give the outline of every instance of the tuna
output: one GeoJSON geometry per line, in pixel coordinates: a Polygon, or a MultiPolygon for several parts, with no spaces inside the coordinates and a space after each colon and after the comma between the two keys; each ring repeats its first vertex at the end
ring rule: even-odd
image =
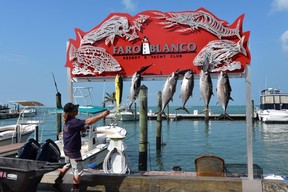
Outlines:
{"type": "Polygon", "coordinates": [[[162,92],[162,108],[161,113],[164,114],[165,114],[164,110],[170,101],[173,101],[173,96],[176,90],[176,88],[178,77],[178,73],[176,72],[172,72],[172,73],[167,79],[164,85],[162,92]]]}
{"type": "Polygon", "coordinates": [[[213,94],[213,86],[210,74],[208,70],[206,71],[201,70],[200,75],[199,86],[200,84],[200,91],[202,98],[204,101],[205,107],[205,111],[209,110],[209,105],[211,97],[213,94]]]}
{"type": "Polygon", "coordinates": [[[133,103],[134,103],[137,98],[139,93],[139,89],[141,85],[141,73],[142,73],[146,70],[151,66],[154,64],[150,64],[152,65],[145,66],[140,69],[133,74],[131,81],[130,91],[129,100],[129,108],[130,110],[133,103]]]}
{"type": "Polygon", "coordinates": [[[218,103],[222,106],[223,112],[219,117],[219,118],[223,117],[224,119],[225,117],[232,118],[227,114],[226,110],[230,99],[233,100],[231,97],[231,94],[232,90],[230,84],[229,78],[227,73],[222,71],[221,71],[219,75],[218,76],[217,87],[216,92],[217,90],[218,103]]]}
{"type": "Polygon", "coordinates": [[[184,110],[188,113],[190,113],[186,108],[185,106],[189,98],[192,97],[192,94],[194,86],[194,76],[192,71],[190,70],[188,70],[185,74],[182,81],[180,94],[180,98],[182,98],[182,107],[177,108],[176,110],[184,110]]]}

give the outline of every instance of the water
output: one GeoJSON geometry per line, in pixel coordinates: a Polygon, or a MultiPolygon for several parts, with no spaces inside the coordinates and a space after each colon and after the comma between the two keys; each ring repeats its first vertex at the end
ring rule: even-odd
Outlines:
{"type": "MultiPolygon", "coordinates": [[[[224,158],[225,163],[247,163],[246,131],[246,121],[211,121],[207,124],[203,121],[186,120],[174,121],[169,121],[163,120],[162,125],[162,138],[163,146],[160,153],[156,151],[156,130],[157,122],[154,120],[149,120],[148,123],[148,170],[157,170],[170,171],[173,166],[177,165],[181,166],[183,171],[195,171],[194,159],[202,154],[213,154],[224,158]]],[[[272,174],[288,176],[288,124],[264,124],[256,121],[253,125],[253,158],[254,162],[263,168],[264,174],[272,174]]],[[[125,140],[128,147],[127,152],[131,164],[132,170],[138,170],[139,140],[139,122],[118,122],[118,125],[123,127],[127,130],[128,134],[125,140]]],[[[56,119],[55,115],[46,115],[44,125],[40,127],[40,132],[43,128],[43,134],[39,136],[40,140],[44,141],[49,138],[56,139],[56,119]]],[[[228,113],[233,114],[245,113],[245,106],[229,106],[228,113]]],[[[15,123],[16,119],[9,119],[7,120],[0,120],[0,124],[15,123]]],[[[217,114],[222,112],[219,106],[211,107],[213,113],[217,114]]],[[[187,109],[190,111],[197,110],[201,111],[203,107],[187,109]]],[[[96,124],[99,126],[103,125],[102,120],[96,124]]],[[[175,113],[174,109],[171,106],[170,113],[175,113]]],[[[155,112],[156,108],[152,106],[150,109],[155,112]]],[[[111,123],[107,119],[106,124],[111,123]]],[[[81,118],[86,118],[82,114],[81,118]]]]}

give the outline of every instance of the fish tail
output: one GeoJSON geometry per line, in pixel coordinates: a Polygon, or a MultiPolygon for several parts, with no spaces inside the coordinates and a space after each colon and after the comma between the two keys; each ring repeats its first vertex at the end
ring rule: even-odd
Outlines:
{"type": "Polygon", "coordinates": [[[182,110],[186,111],[186,113],[190,114],[190,113],[187,108],[183,107],[180,107],[175,109],[176,110],[182,110]]]}
{"type": "Polygon", "coordinates": [[[161,115],[163,115],[167,118],[168,117],[166,113],[163,111],[161,111],[161,115]]]}
{"type": "Polygon", "coordinates": [[[76,58],[76,47],[71,43],[70,42],[69,51],[69,60],[71,61],[76,58]]]}
{"type": "MultiPolygon", "coordinates": [[[[167,114],[163,111],[159,112],[162,113],[160,114],[166,117],[167,117],[167,114]]],[[[153,113],[156,115],[157,115],[160,113],[158,112],[153,113]]]]}
{"type": "Polygon", "coordinates": [[[205,113],[206,112],[210,112],[210,109],[208,108],[206,108],[201,112],[205,113]]]}
{"type": "Polygon", "coordinates": [[[233,120],[231,116],[226,113],[223,113],[218,116],[218,120],[222,119],[226,120],[225,119],[233,120]]]}

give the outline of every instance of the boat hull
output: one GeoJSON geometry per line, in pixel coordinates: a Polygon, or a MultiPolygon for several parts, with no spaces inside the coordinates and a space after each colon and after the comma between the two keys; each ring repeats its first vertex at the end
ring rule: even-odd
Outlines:
{"type": "MultiPolygon", "coordinates": [[[[93,128],[89,129],[90,133],[85,137],[81,137],[82,141],[81,151],[82,159],[84,164],[84,168],[89,168],[97,166],[102,164],[103,163],[105,158],[108,153],[108,148],[110,139],[113,138],[125,138],[126,134],[127,134],[126,130],[120,127],[111,125],[112,126],[104,126],[98,127],[94,129],[93,128]],[[97,141],[96,143],[92,142],[90,142],[94,140],[97,141]]],[[[61,152],[61,158],[63,158],[64,160],[65,155],[63,149],[63,142],[61,139],[57,141],[55,141],[61,152]]]]}
{"type": "Polygon", "coordinates": [[[266,110],[260,110],[258,113],[258,117],[260,121],[267,123],[288,123],[288,110],[280,110],[268,109],[266,110]]]}
{"type": "MultiPolygon", "coordinates": [[[[6,125],[8,126],[4,126],[0,127],[0,146],[2,146],[10,144],[17,143],[16,134],[16,125],[6,125]]],[[[37,125],[19,125],[20,127],[20,133],[21,135],[18,142],[26,142],[32,133],[34,133],[37,125]]]]}
{"type": "Polygon", "coordinates": [[[115,114],[117,113],[111,113],[105,118],[110,119],[111,119],[119,121],[135,121],[139,120],[139,114],[134,114],[130,112],[118,112],[120,113],[115,114]]]}

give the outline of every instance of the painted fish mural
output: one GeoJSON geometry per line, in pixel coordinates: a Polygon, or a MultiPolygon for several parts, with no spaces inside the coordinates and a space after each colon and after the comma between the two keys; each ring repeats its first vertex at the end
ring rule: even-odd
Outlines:
{"type": "Polygon", "coordinates": [[[241,69],[241,63],[236,61],[233,61],[233,57],[239,54],[247,55],[247,53],[243,45],[244,40],[245,36],[243,36],[236,44],[234,41],[226,40],[218,40],[210,41],[199,53],[195,58],[193,62],[195,66],[203,66],[207,58],[209,63],[210,64],[209,69],[210,72],[231,71],[237,70],[241,69]]]}
{"type": "Polygon", "coordinates": [[[73,63],[74,67],[72,71],[72,74],[76,74],[91,75],[95,73],[96,72],[100,74],[103,72],[113,72],[120,71],[121,67],[117,61],[113,56],[106,52],[107,51],[103,48],[87,45],[81,47],[77,49],[72,45],[70,47],[69,56],[70,60],[74,60],[73,63]]]}
{"type": "Polygon", "coordinates": [[[246,65],[250,63],[250,52],[248,48],[248,42],[250,35],[250,31],[243,31],[242,26],[243,26],[244,14],[241,15],[230,24],[226,21],[218,18],[212,13],[204,8],[200,8],[192,11],[170,12],[165,12],[154,10],[149,10],[138,13],[134,16],[127,13],[111,13],[102,22],[86,32],[77,28],[75,29],[76,39],[69,39],[68,49],[66,56],[66,67],[71,67],[70,74],[74,81],[96,78],[96,80],[108,78],[113,79],[118,73],[125,78],[132,78],[133,74],[140,68],[150,64],[152,59],[155,66],[147,75],[159,76],[166,77],[180,68],[185,69],[191,69],[195,75],[199,75],[201,66],[207,56],[210,63],[209,72],[214,73],[214,72],[227,71],[235,73],[241,73],[245,71],[246,65]],[[143,52],[145,45],[149,48],[147,52],[143,52]],[[172,60],[174,64],[168,65],[172,60]],[[144,43],[146,37],[148,41],[144,43]]]}
{"type": "MultiPolygon", "coordinates": [[[[157,19],[163,20],[165,20],[159,23],[165,27],[163,28],[176,28],[178,32],[182,32],[191,31],[193,32],[200,29],[200,28],[205,30],[213,34],[219,38],[220,39],[223,37],[228,37],[237,36],[240,40],[240,30],[241,26],[240,25],[242,21],[242,17],[239,17],[235,22],[237,23],[236,28],[232,28],[225,25],[227,24],[222,21],[220,21],[213,15],[208,11],[204,9],[198,9],[200,10],[186,12],[182,12],[178,13],[172,12],[165,13],[159,12],[154,11],[153,13],[155,14],[157,19]]],[[[236,24],[231,24],[234,25],[236,24]]]]}
{"type": "Polygon", "coordinates": [[[100,27],[91,31],[84,35],[84,36],[81,40],[81,45],[88,44],[93,44],[98,41],[105,39],[105,44],[108,45],[109,43],[114,44],[115,37],[125,38],[129,41],[139,38],[137,31],[141,31],[142,24],[150,17],[146,15],[139,15],[138,18],[133,21],[134,25],[130,26],[128,19],[125,17],[117,15],[115,15],[103,23],[100,27]]]}

